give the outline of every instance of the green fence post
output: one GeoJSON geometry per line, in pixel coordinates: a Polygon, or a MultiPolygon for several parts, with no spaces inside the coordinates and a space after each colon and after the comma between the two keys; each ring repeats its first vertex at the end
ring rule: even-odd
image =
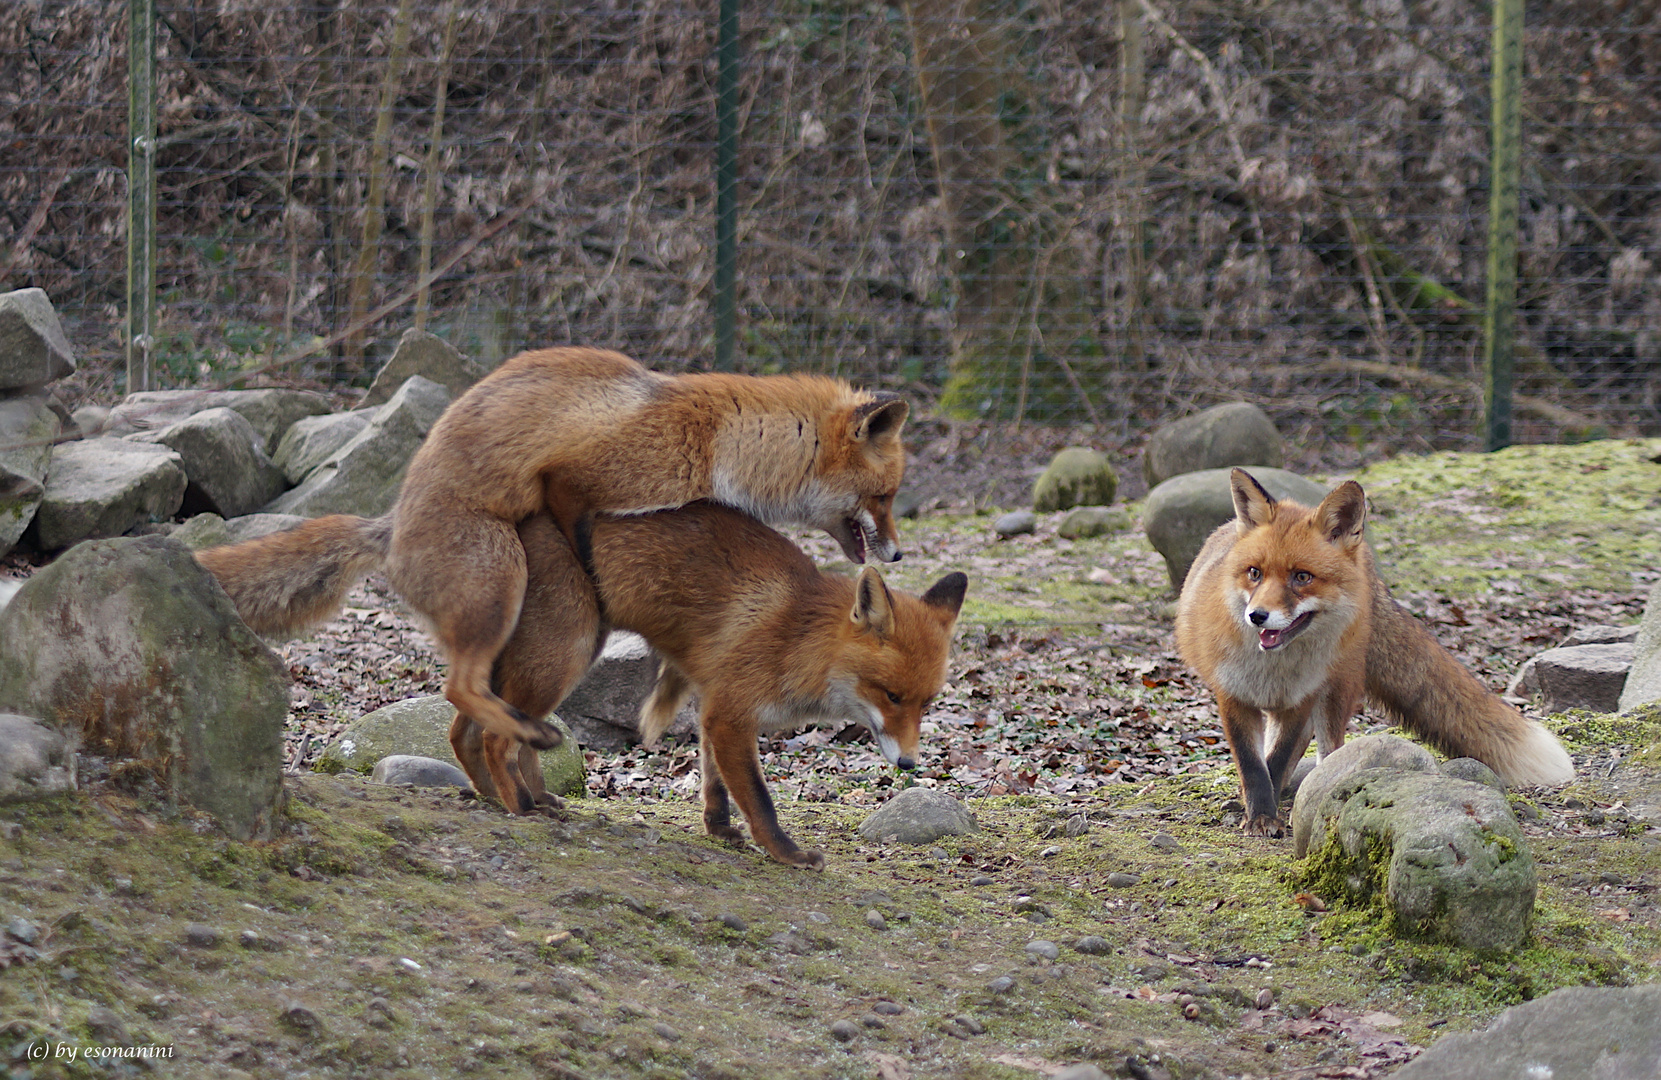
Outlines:
{"type": "Polygon", "coordinates": [[[1494,0],[1492,70],[1491,188],[1489,206],[1486,305],[1485,314],[1486,450],[1494,451],[1511,443],[1512,387],[1517,285],[1517,245],[1520,166],[1520,112],[1522,35],[1524,0],[1494,0]]]}
{"type": "Polygon", "coordinates": [[[127,230],[127,297],[126,388],[128,393],[151,389],[155,336],[156,202],[155,170],[156,130],[155,29],[155,0],[129,0],[129,140],[127,230]]]}

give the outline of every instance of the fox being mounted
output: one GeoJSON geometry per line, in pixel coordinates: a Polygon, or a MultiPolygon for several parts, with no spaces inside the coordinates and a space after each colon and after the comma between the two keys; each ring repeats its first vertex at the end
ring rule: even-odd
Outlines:
{"type": "Polygon", "coordinates": [[[853,390],[846,382],[815,376],[663,375],[617,352],[562,347],[520,354],[474,386],[448,407],[412,460],[393,510],[381,519],[332,514],[264,538],[198,553],[252,629],[265,634],[296,634],[334,614],[354,581],[379,566],[405,602],[427,622],[450,663],[445,695],[457,709],[494,735],[546,750],[560,742],[559,730],[505,702],[491,689],[491,668],[515,629],[527,586],[526,557],[516,527],[531,516],[548,511],[568,538],[579,519],[595,512],[641,513],[707,499],[748,513],[770,524],[796,523],[821,528],[837,539],[850,560],[901,558],[891,510],[905,464],[900,435],[909,407],[896,395],[853,390]]]}

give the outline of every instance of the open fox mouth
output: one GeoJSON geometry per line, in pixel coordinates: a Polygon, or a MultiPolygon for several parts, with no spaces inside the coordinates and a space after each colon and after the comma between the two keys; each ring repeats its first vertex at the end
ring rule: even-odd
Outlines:
{"type": "Polygon", "coordinates": [[[868,549],[867,538],[862,524],[856,518],[848,517],[843,519],[843,535],[839,538],[845,553],[849,560],[857,564],[865,563],[868,549]]]}
{"type": "Polygon", "coordinates": [[[1287,627],[1280,629],[1260,629],[1259,634],[1259,645],[1262,650],[1269,651],[1280,647],[1303,631],[1312,619],[1313,613],[1306,611],[1293,620],[1287,627]]]}

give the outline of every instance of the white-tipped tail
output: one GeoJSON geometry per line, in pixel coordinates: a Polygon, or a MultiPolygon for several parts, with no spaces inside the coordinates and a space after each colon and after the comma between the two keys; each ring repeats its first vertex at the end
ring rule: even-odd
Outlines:
{"type": "Polygon", "coordinates": [[[1521,739],[1498,748],[1494,756],[1499,759],[1489,763],[1509,786],[1561,786],[1573,780],[1575,771],[1569,756],[1557,738],[1538,722],[1529,721],[1526,732],[1521,739]]]}

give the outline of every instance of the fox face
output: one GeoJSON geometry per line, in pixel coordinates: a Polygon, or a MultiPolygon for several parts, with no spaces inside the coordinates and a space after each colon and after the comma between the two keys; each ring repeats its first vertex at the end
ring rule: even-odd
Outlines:
{"type": "Polygon", "coordinates": [[[967,577],[959,571],[943,577],[919,598],[890,591],[875,568],[866,568],[859,580],[840,659],[831,674],[831,695],[847,707],[844,715],[865,725],[872,732],[885,759],[906,771],[916,766],[922,716],[944,682],[952,635],[967,587],[967,577]]]}
{"type": "Polygon", "coordinates": [[[894,394],[876,393],[872,400],[855,407],[848,422],[845,442],[839,445],[824,444],[818,470],[823,498],[821,509],[812,522],[836,539],[851,562],[863,563],[868,555],[880,561],[895,562],[902,557],[892,508],[904,471],[904,451],[899,437],[908,413],[908,403],[894,394]]]}
{"type": "Polygon", "coordinates": [[[1314,510],[1288,503],[1278,503],[1245,472],[1236,469],[1231,480],[1239,535],[1225,561],[1227,600],[1241,634],[1254,639],[1261,652],[1279,651],[1328,619],[1334,632],[1347,626],[1365,599],[1367,571],[1360,561],[1365,504],[1361,488],[1352,481],[1339,486],[1314,510]]]}

